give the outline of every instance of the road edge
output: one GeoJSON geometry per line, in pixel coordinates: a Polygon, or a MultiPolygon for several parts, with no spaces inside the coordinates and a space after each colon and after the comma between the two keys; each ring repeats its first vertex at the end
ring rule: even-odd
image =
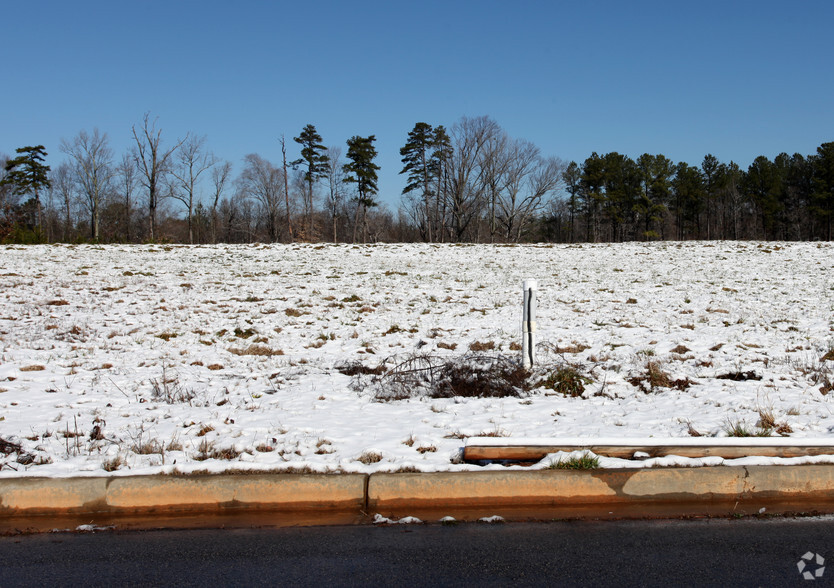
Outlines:
{"type": "Polygon", "coordinates": [[[329,474],[224,474],[185,476],[125,476],[61,478],[0,478],[0,518],[52,515],[147,515],[181,513],[350,511],[364,514],[406,512],[410,509],[454,509],[478,507],[575,507],[653,504],[675,505],[687,512],[718,503],[788,503],[805,505],[807,511],[822,510],[834,512],[834,465],[799,465],[795,466],[725,466],[689,468],[566,470],[503,470],[419,473],[329,474]]]}

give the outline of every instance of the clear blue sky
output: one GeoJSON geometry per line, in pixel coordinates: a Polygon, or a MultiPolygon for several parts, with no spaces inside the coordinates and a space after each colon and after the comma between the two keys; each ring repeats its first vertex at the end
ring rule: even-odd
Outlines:
{"type": "Polygon", "coordinates": [[[293,139],[308,122],[316,126],[327,145],[342,145],[351,135],[377,135],[380,197],[395,211],[404,182],[398,150],[417,121],[450,126],[462,116],[490,115],[512,136],[534,141],[545,154],[582,162],[591,152],[619,151],[635,158],[645,151],[698,165],[707,152],[746,168],[758,154],[773,157],[780,152],[811,154],[819,144],[834,140],[834,1],[568,2],[545,1],[291,2],[145,0],[141,1],[5,1],[0,12],[0,54],[4,57],[0,102],[0,152],[10,155],[21,145],[45,144],[53,167],[62,160],[58,142],[95,127],[107,133],[117,155],[131,146],[131,127],[149,110],[169,143],[189,132],[207,136],[209,148],[240,170],[242,156],[251,152],[280,163],[279,136],[286,135],[292,158],[299,156],[293,139]]]}

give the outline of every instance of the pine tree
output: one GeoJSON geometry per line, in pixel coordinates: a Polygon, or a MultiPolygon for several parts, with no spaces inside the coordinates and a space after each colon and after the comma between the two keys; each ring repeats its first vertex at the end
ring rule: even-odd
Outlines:
{"type": "Polygon", "coordinates": [[[446,223],[447,185],[449,163],[453,153],[451,139],[443,125],[438,125],[434,130],[432,146],[433,150],[430,165],[430,172],[436,185],[433,216],[434,224],[433,234],[436,240],[444,241],[446,223]]]}
{"type": "Polygon", "coordinates": [[[635,206],[635,210],[642,221],[642,230],[640,234],[644,239],[649,240],[662,238],[662,221],[671,187],[670,179],[674,171],[674,164],[662,154],[652,155],[645,153],[638,158],[637,165],[639,169],[642,188],[641,193],[635,206]],[[661,224],[661,232],[655,231],[652,227],[659,223],[661,224]]]}
{"type": "Polygon", "coordinates": [[[407,142],[400,150],[401,160],[404,166],[399,174],[407,174],[408,183],[401,193],[404,195],[419,190],[422,197],[422,209],[417,217],[422,217],[421,232],[427,242],[433,242],[432,229],[432,200],[433,196],[432,183],[431,153],[434,143],[434,132],[431,125],[419,121],[408,134],[407,142]]]}
{"type": "Polygon", "coordinates": [[[50,166],[42,164],[47,154],[43,145],[27,146],[16,149],[18,156],[7,161],[5,166],[6,174],[1,183],[12,187],[13,193],[17,195],[33,194],[36,218],[35,223],[39,233],[41,229],[41,208],[39,195],[41,190],[48,189],[51,185],[49,178],[50,166]]]}
{"type": "Polygon", "coordinates": [[[298,137],[294,137],[294,141],[302,145],[301,158],[293,162],[292,166],[305,165],[304,179],[307,184],[307,194],[305,200],[305,209],[308,224],[307,231],[307,240],[313,240],[313,192],[314,184],[320,179],[327,177],[328,171],[328,158],[325,147],[322,142],[322,138],[318,133],[314,125],[308,123],[298,137]]]}
{"type": "Polygon", "coordinates": [[[575,221],[579,207],[578,197],[580,190],[581,170],[579,166],[575,161],[571,161],[562,173],[562,181],[564,182],[565,188],[568,194],[569,232],[569,242],[574,242],[575,238],[575,221]]]}
{"type": "Polygon", "coordinates": [[[347,141],[347,158],[351,161],[344,165],[343,169],[347,176],[344,181],[350,183],[355,183],[357,187],[357,204],[353,235],[353,241],[356,242],[356,233],[359,222],[360,211],[362,216],[363,242],[367,241],[367,209],[378,205],[374,197],[377,193],[377,182],[378,178],[377,171],[381,168],[372,161],[378,154],[373,144],[376,139],[374,135],[366,137],[354,136],[347,141]]]}
{"type": "Polygon", "coordinates": [[[834,142],[828,142],[820,145],[817,149],[817,153],[813,158],[813,178],[812,182],[811,209],[814,215],[818,217],[822,224],[822,234],[824,239],[831,240],[834,236],[834,142]]]}

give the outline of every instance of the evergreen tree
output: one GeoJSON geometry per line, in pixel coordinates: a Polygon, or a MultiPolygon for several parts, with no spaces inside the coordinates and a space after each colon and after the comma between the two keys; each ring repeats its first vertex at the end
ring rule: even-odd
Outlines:
{"type": "Polygon", "coordinates": [[[314,239],[313,228],[313,196],[314,184],[320,179],[326,178],[328,174],[328,157],[326,153],[326,147],[322,144],[323,139],[318,133],[314,125],[307,124],[298,137],[294,137],[294,141],[302,145],[301,158],[291,163],[294,167],[303,164],[306,168],[304,174],[304,180],[307,185],[307,192],[305,200],[305,210],[307,218],[307,239],[311,241],[314,239]]]}
{"type": "Polygon", "coordinates": [[[0,183],[11,186],[14,194],[21,195],[32,194],[34,200],[35,214],[35,225],[39,233],[41,229],[41,215],[40,192],[50,187],[49,173],[50,167],[42,163],[47,154],[43,145],[27,146],[16,149],[18,156],[7,161],[5,167],[6,174],[0,183]]]}
{"type": "Polygon", "coordinates": [[[633,217],[634,207],[639,197],[641,180],[639,170],[633,160],[629,157],[612,151],[603,157],[604,165],[604,183],[605,191],[604,206],[611,228],[610,240],[615,241],[623,241],[625,227],[630,226],[633,217]]]}
{"type": "Polygon", "coordinates": [[[433,233],[435,240],[444,241],[446,224],[448,170],[453,151],[451,139],[443,125],[439,125],[434,129],[433,142],[433,150],[430,165],[430,169],[436,185],[435,192],[433,220],[434,224],[433,233]]]}
{"type": "Polygon", "coordinates": [[[834,236],[834,142],[829,142],[821,145],[817,148],[817,154],[813,157],[812,204],[812,212],[821,222],[823,230],[822,234],[823,238],[830,241],[834,236]]]}
{"type": "Polygon", "coordinates": [[[634,207],[642,226],[640,236],[647,240],[662,238],[662,224],[660,233],[652,228],[658,223],[662,222],[670,189],[670,179],[673,173],[674,167],[672,161],[660,154],[652,155],[645,153],[638,158],[637,165],[639,171],[641,184],[641,192],[634,207]]]}
{"type": "Polygon", "coordinates": [[[591,242],[597,242],[599,235],[599,207],[604,198],[603,190],[605,178],[604,160],[594,151],[584,162],[582,168],[582,177],[580,183],[583,206],[586,217],[586,239],[591,242]]]}
{"type": "Polygon", "coordinates": [[[404,166],[399,174],[408,174],[407,179],[408,183],[401,193],[405,195],[418,190],[421,192],[422,202],[421,210],[417,216],[422,222],[418,221],[420,231],[428,243],[433,241],[431,216],[433,195],[431,165],[434,142],[434,132],[432,126],[423,122],[418,122],[408,134],[407,142],[400,150],[401,160],[404,166]]]}
{"type": "Polygon", "coordinates": [[[810,212],[813,175],[813,158],[807,158],[796,152],[790,159],[789,167],[785,178],[786,206],[788,208],[786,221],[788,226],[786,238],[790,240],[801,240],[814,236],[812,224],[806,214],[810,212]]]}
{"type": "Polygon", "coordinates": [[[367,241],[367,209],[378,205],[374,197],[378,190],[377,185],[378,177],[377,172],[380,168],[373,161],[377,154],[376,150],[373,144],[376,140],[374,134],[367,137],[354,136],[347,141],[347,158],[351,161],[344,165],[343,169],[347,176],[344,181],[356,184],[357,194],[356,200],[357,204],[353,235],[354,243],[356,239],[356,233],[359,222],[360,212],[362,216],[363,242],[367,241]]]}
{"type": "Polygon", "coordinates": [[[687,229],[695,228],[695,236],[700,236],[699,217],[704,201],[704,191],[703,180],[699,169],[684,162],[679,162],[675,169],[675,175],[672,181],[673,197],[673,209],[676,219],[678,240],[682,240],[693,235],[687,229]]]}
{"type": "Polygon", "coordinates": [[[706,216],[706,240],[712,239],[713,212],[718,189],[718,181],[722,165],[715,156],[711,154],[707,154],[704,158],[701,165],[701,172],[703,179],[706,202],[705,208],[706,216]]]}
{"type": "Polygon", "coordinates": [[[776,220],[782,209],[782,195],[783,181],[780,166],[763,156],[758,156],[748,169],[743,186],[755,207],[759,217],[762,238],[768,239],[773,237],[773,230],[776,220]]]}
{"type": "Polygon", "coordinates": [[[579,195],[581,187],[580,183],[581,179],[581,170],[575,161],[571,161],[562,173],[562,181],[564,182],[568,195],[569,233],[569,240],[571,243],[575,241],[575,221],[579,208],[579,195]]]}

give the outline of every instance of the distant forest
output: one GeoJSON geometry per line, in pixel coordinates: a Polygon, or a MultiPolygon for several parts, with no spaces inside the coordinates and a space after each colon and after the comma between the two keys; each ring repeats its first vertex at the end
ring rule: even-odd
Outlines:
{"type": "Polygon", "coordinates": [[[62,141],[58,148],[65,160],[53,169],[45,163],[48,150],[42,145],[17,147],[13,156],[0,154],[0,243],[144,243],[148,242],[211,243],[289,242],[609,242],[667,240],[832,240],[834,205],[834,142],[822,143],[812,155],[779,153],[773,160],[759,155],[747,169],[708,154],[696,165],[646,153],[635,159],[619,153],[592,154],[580,163],[542,155],[536,144],[510,137],[491,117],[464,117],[449,128],[418,122],[405,138],[400,153],[406,183],[397,212],[379,205],[375,135],[350,137],[343,146],[327,147],[312,123],[290,140],[278,139],[281,161],[271,161],[255,153],[245,156],[235,178],[232,163],[216,158],[207,147],[205,137],[164,138],[156,119],[147,114],[131,130],[133,142],[129,151],[117,156],[110,147],[107,135],[96,129],[62,141]]]}

